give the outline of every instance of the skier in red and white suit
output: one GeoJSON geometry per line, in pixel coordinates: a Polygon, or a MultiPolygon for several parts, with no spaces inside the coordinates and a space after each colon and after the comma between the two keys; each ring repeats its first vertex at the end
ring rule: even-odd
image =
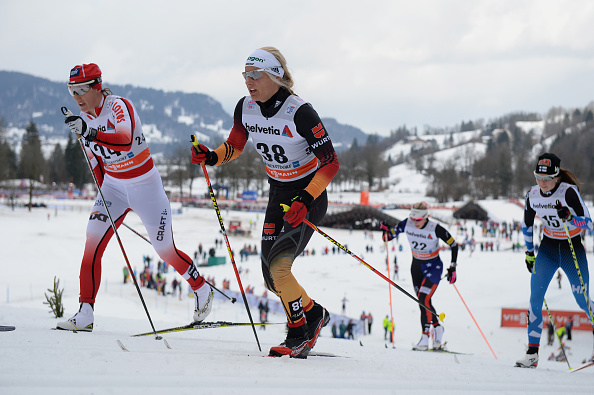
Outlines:
{"type": "Polygon", "coordinates": [[[132,210],[139,216],[148,233],[150,241],[160,258],[175,268],[189,284],[196,294],[194,321],[201,321],[208,315],[212,307],[213,291],[198,272],[189,256],[176,248],[173,240],[171,208],[158,171],[154,165],[148,145],[145,140],[137,111],[128,99],[112,94],[110,90],[102,87],[101,72],[97,64],[76,65],[71,71],[68,87],[81,112],[79,117],[70,113],[64,121],[83,143],[105,200],[99,194],[90,215],[86,233],[86,242],[80,272],[80,308],[78,313],[67,321],[58,323],[58,329],[92,331],[94,319],[93,314],[95,299],[100,286],[102,257],[107,245],[114,233],[106,209],[106,205],[116,226],[120,226],[128,212],[132,210]]]}

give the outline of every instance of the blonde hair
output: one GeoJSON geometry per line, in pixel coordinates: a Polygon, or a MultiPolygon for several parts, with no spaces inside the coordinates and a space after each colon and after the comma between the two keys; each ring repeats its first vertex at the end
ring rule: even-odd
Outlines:
{"type": "Polygon", "coordinates": [[[267,73],[273,81],[293,95],[297,95],[296,94],[293,89],[294,83],[291,73],[288,69],[286,60],[282,54],[277,48],[273,47],[263,47],[259,48],[273,55],[279,62],[284,70],[284,74],[282,79],[274,78],[275,76],[273,74],[267,73]]]}

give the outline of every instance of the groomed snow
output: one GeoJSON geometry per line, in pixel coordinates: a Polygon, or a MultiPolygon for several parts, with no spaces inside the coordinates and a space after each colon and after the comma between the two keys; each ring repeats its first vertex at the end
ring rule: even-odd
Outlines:
{"type": "MultiPolygon", "coordinates": [[[[357,335],[356,341],[331,338],[330,325],[324,329],[314,350],[339,354],[340,358],[310,357],[306,360],[267,358],[268,349],[284,340],[284,325],[272,325],[256,332],[263,351],[259,350],[251,327],[211,329],[173,333],[164,336],[171,348],[150,336],[137,338],[130,335],[152,331],[133,284],[122,284],[123,255],[114,239],[105,252],[101,287],[95,307],[95,327],[93,333],[74,333],[52,330],[58,321],[43,303],[56,275],[64,292],[65,319],[74,314],[78,307],[78,278],[86,224],[92,201],[46,201],[50,208],[25,209],[0,206],[0,274],[0,325],[16,325],[14,332],[0,332],[0,394],[226,394],[307,393],[355,394],[424,393],[593,393],[594,368],[569,375],[567,363],[548,361],[546,357],[558,348],[543,345],[538,369],[515,369],[514,362],[524,354],[527,341],[525,328],[500,328],[501,307],[528,308],[529,275],[525,267],[523,252],[511,252],[510,242],[502,241],[499,252],[461,251],[458,261],[458,289],[495,352],[495,358],[452,285],[443,280],[433,299],[437,311],[446,313],[444,339],[450,349],[470,355],[459,355],[415,352],[410,349],[420,338],[419,307],[396,288],[391,289],[395,331],[395,347],[385,341],[381,320],[390,313],[389,284],[347,254],[321,255],[322,248],[333,246],[320,235],[314,234],[308,247],[316,254],[297,258],[293,272],[312,297],[335,314],[341,314],[341,300],[346,297],[346,315],[356,320],[364,310],[375,316],[371,335],[357,335]],[[121,351],[117,339],[130,351],[121,351]],[[51,207],[59,202],[61,209],[51,207]]],[[[192,256],[200,241],[207,248],[214,247],[214,237],[221,239],[214,209],[183,208],[173,220],[176,245],[192,256]]],[[[224,219],[242,218],[244,227],[255,221],[252,238],[229,236],[244,287],[253,286],[258,297],[264,290],[258,256],[240,263],[239,251],[245,243],[258,245],[263,213],[222,212],[224,219]]],[[[191,321],[193,302],[184,292],[184,298],[157,296],[154,290],[141,289],[156,329],[186,324],[191,321]]],[[[385,272],[386,253],[379,232],[373,232],[373,239],[367,238],[362,231],[322,229],[379,271],[385,272]],[[365,251],[366,245],[373,246],[373,254],[365,251]]],[[[142,269],[142,256],[146,254],[158,259],[151,245],[122,226],[119,233],[133,268],[142,269]]],[[[208,320],[249,321],[241,297],[235,304],[218,297],[208,320]]],[[[561,290],[553,280],[545,297],[551,310],[578,310],[564,275],[561,290]]],[[[575,331],[568,357],[573,367],[592,354],[592,332],[575,331]]],[[[390,266],[396,252],[400,268],[399,286],[414,294],[410,277],[410,251],[402,237],[403,252],[389,250],[390,266]]],[[[231,290],[239,289],[228,255],[226,265],[199,268],[206,277],[213,277],[220,289],[224,278],[231,280],[231,290]]],[[[503,220],[521,220],[521,208],[504,201],[482,202],[493,215],[503,220]]],[[[146,234],[137,216],[131,212],[125,222],[140,233],[146,234]]],[[[372,194],[372,201],[395,202],[398,195],[372,194]]],[[[330,196],[332,201],[357,200],[357,195],[330,196]]],[[[454,225],[445,225],[460,242],[466,236],[457,233],[454,225]]],[[[271,322],[284,322],[283,315],[270,314],[271,322]]],[[[450,251],[441,252],[442,261],[449,263],[450,251]]],[[[250,306],[252,317],[258,322],[258,309],[250,306]]],[[[393,215],[407,216],[406,210],[393,210],[393,215]]],[[[216,256],[226,256],[226,248],[219,248],[216,256]]],[[[479,228],[475,225],[476,241],[481,241],[479,228]]],[[[592,239],[587,240],[588,251],[592,251],[592,239]]],[[[168,272],[169,282],[178,274],[168,272]]]]}

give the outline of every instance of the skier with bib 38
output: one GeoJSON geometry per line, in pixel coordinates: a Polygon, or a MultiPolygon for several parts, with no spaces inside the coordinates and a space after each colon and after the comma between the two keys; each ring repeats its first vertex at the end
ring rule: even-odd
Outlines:
{"type": "Polygon", "coordinates": [[[524,357],[516,361],[516,367],[531,368],[537,367],[539,358],[538,354],[543,321],[542,314],[545,293],[551,280],[558,269],[563,269],[570,283],[573,295],[579,306],[591,319],[594,305],[583,289],[589,290],[589,279],[588,264],[585,250],[582,244],[580,234],[584,229],[593,230],[593,224],[588,209],[584,203],[579,191],[579,182],[573,173],[568,170],[560,168],[560,160],[554,153],[545,153],[538,158],[534,175],[538,184],[530,189],[526,196],[523,224],[522,229],[527,250],[525,261],[531,275],[530,286],[531,291],[528,320],[528,349],[524,357]],[[536,257],[534,253],[533,234],[534,220],[536,215],[543,221],[543,238],[536,257]],[[567,230],[570,234],[573,252],[568,240],[567,230]]]}
{"type": "Polygon", "coordinates": [[[120,226],[128,212],[132,210],[139,216],[148,233],[150,241],[161,259],[174,267],[189,284],[195,295],[194,321],[203,321],[212,309],[213,291],[198,272],[189,256],[175,247],[172,230],[172,211],[158,171],[153,162],[152,157],[144,137],[138,113],[130,100],[113,94],[110,89],[102,87],[102,72],[95,63],[74,66],[71,70],[68,89],[80,110],[80,115],[68,115],[64,121],[84,145],[105,200],[99,195],[92,210],[87,226],[85,247],[80,270],[80,309],[73,317],[56,325],[58,329],[82,331],[92,331],[94,322],[94,303],[100,286],[102,257],[109,241],[114,234],[105,206],[107,206],[116,227],[120,226]]]}
{"type": "Polygon", "coordinates": [[[311,348],[315,345],[321,328],[327,324],[330,318],[327,310],[313,300],[293,275],[291,271],[294,260],[305,248],[314,231],[301,221],[305,218],[317,225],[325,215],[328,202],[326,188],[338,170],[338,160],[329,136],[316,111],[292,91],[293,80],[283,55],[274,47],[265,47],[256,50],[247,58],[243,75],[249,95],[240,99],[234,111],[234,124],[226,141],[213,151],[200,144],[198,148],[192,147],[192,163],[214,166],[222,165],[238,157],[251,137],[255,148],[261,156],[266,167],[270,188],[261,241],[261,257],[263,274],[266,287],[280,298],[288,320],[288,331],[285,341],[269,350],[271,356],[288,355],[299,358],[306,358],[311,348]],[[285,214],[281,208],[281,203],[291,207],[285,214]]]}

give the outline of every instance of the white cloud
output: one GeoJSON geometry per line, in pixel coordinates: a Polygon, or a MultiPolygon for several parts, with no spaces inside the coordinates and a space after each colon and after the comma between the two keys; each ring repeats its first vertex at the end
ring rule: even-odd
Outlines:
{"type": "Polygon", "coordinates": [[[216,98],[230,114],[238,99],[246,93],[240,73],[244,58],[257,47],[273,44],[284,53],[294,74],[297,92],[314,105],[322,117],[332,117],[365,130],[386,132],[400,125],[418,125],[449,126],[464,120],[496,117],[512,111],[533,111],[544,113],[552,106],[581,107],[592,101],[594,89],[594,37],[590,26],[594,16],[594,4],[586,0],[565,1],[425,0],[413,2],[381,0],[364,2],[303,0],[298,3],[253,4],[242,1],[207,2],[203,1],[65,1],[54,3],[38,0],[23,2],[1,2],[0,7],[0,69],[19,71],[64,82],[71,67],[80,63],[96,62],[102,67],[105,83],[128,84],[159,89],[204,93],[216,98]]]}

